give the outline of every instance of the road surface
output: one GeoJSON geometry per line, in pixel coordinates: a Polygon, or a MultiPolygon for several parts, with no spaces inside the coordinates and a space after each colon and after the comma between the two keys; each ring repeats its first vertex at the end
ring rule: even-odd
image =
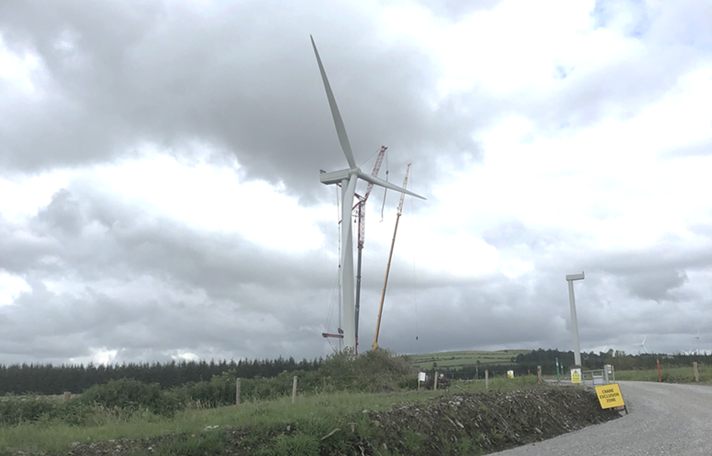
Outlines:
{"type": "Polygon", "coordinates": [[[520,447],[495,454],[501,456],[667,456],[712,456],[712,387],[708,386],[641,382],[619,382],[629,413],[618,419],[560,436],[550,440],[520,447]]]}

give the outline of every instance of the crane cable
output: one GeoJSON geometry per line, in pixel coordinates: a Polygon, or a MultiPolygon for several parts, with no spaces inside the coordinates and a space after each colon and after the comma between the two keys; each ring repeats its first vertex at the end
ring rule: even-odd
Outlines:
{"type": "MultiPolygon", "coordinates": [[[[416,257],[414,256],[412,257],[413,283],[412,281],[413,289],[413,299],[415,310],[415,340],[418,341],[419,339],[418,312],[418,308],[417,295],[418,295],[416,273],[416,257]]],[[[410,211],[411,220],[415,220],[413,213],[413,198],[409,198],[408,202],[410,211]]],[[[410,175],[411,185],[411,189],[415,187],[412,184],[412,174],[410,175]]]]}

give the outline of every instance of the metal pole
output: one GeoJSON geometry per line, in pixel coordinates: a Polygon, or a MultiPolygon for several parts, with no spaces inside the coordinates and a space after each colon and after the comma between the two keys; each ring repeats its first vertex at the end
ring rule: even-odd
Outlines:
{"type": "Polygon", "coordinates": [[[578,329],[573,283],[574,280],[580,280],[584,279],[584,272],[580,274],[567,275],[566,279],[568,283],[569,296],[571,312],[571,325],[574,347],[574,355],[575,359],[574,362],[576,366],[581,367],[581,357],[580,353],[578,329]]]}
{"type": "Polygon", "coordinates": [[[557,382],[560,382],[559,369],[559,364],[558,357],[556,357],[556,368],[557,378],[557,382]]]}

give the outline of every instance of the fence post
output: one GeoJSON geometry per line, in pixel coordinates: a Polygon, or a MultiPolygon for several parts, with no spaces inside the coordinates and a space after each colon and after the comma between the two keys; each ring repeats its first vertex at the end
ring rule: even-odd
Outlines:
{"type": "Polygon", "coordinates": [[[434,380],[434,390],[437,390],[438,380],[438,373],[436,370],[434,380]]]}
{"type": "Polygon", "coordinates": [[[240,405],[240,392],[241,380],[242,379],[238,378],[236,380],[236,405],[240,405]]]}
{"type": "Polygon", "coordinates": [[[293,380],[292,399],[292,403],[294,404],[296,400],[297,385],[298,377],[296,376],[294,376],[293,380]]]}
{"type": "Polygon", "coordinates": [[[63,401],[64,402],[66,403],[70,401],[71,399],[71,392],[64,392],[63,401]]]}
{"type": "Polygon", "coordinates": [[[485,370],[485,387],[487,391],[488,389],[488,370],[485,370]]]}
{"type": "Polygon", "coordinates": [[[693,362],[693,367],[695,382],[699,382],[699,377],[698,364],[697,362],[693,362]]]}
{"type": "Polygon", "coordinates": [[[542,381],[542,366],[540,365],[537,366],[537,370],[538,382],[541,383],[542,381]]]}

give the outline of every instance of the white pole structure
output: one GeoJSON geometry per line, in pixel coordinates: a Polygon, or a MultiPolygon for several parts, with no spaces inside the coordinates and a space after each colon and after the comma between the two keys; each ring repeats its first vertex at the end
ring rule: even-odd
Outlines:
{"type": "Polygon", "coordinates": [[[338,138],[349,168],[331,172],[321,172],[320,181],[327,185],[340,184],[342,193],[342,287],[343,329],[343,343],[345,349],[356,350],[355,303],[353,252],[353,241],[351,215],[356,184],[358,179],[416,197],[421,199],[425,198],[393,184],[361,171],[357,166],[339,110],[314,41],[312,37],[311,41],[324,86],[337,133],[338,138]]]}
{"type": "Polygon", "coordinates": [[[568,283],[569,297],[571,313],[571,324],[574,346],[575,366],[581,366],[581,359],[579,341],[578,328],[577,319],[573,285],[573,281],[578,280],[582,280],[585,278],[583,272],[579,274],[566,275],[566,279],[568,283]]]}

